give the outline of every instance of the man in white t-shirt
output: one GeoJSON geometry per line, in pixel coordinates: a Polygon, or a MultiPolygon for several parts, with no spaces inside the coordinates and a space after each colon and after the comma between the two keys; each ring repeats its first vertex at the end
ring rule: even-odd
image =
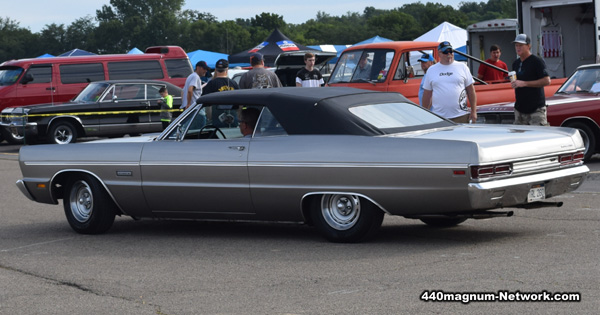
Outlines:
{"type": "Polygon", "coordinates": [[[184,109],[195,104],[197,99],[202,95],[202,84],[201,77],[205,75],[210,69],[207,65],[205,61],[199,61],[195,67],[195,71],[188,76],[185,83],[182,93],[182,103],[181,108],[184,109]]]}
{"type": "Polygon", "coordinates": [[[468,68],[465,64],[454,61],[453,49],[449,42],[443,41],[438,47],[440,62],[429,67],[423,86],[424,90],[422,103],[425,108],[429,109],[434,113],[458,123],[464,123],[475,122],[477,118],[477,100],[475,90],[473,85],[474,81],[468,68]],[[467,98],[471,106],[471,110],[469,110],[467,103],[467,98]]]}

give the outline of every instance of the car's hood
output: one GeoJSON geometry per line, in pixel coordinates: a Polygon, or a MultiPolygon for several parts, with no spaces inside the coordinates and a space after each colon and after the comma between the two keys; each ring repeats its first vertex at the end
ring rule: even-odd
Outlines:
{"type": "Polygon", "coordinates": [[[4,114],[17,113],[21,113],[30,111],[34,110],[35,111],[40,111],[51,110],[59,106],[69,106],[87,104],[83,102],[67,102],[65,103],[57,103],[51,104],[53,103],[42,104],[28,105],[16,107],[10,107],[6,108],[2,111],[4,114]]]}
{"type": "Polygon", "coordinates": [[[584,146],[578,131],[571,128],[532,126],[500,125],[465,125],[434,129],[393,135],[394,136],[411,137],[423,139],[442,140],[473,143],[477,149],[481,162],[510,160],[525,156],[540,156],[579,149],[583,150],[584,146]]]}

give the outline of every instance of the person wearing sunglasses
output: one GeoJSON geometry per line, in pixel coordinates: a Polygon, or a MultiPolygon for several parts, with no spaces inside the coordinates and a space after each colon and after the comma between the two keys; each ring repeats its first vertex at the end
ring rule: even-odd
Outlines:
{"type": "Polygon", "coordinates": [[[425,77],[423,85],[424,90],[422,103],[426,109],[430,109],[433,113],[458,123],[464,123],[475,122],[477,118],[477,99],[474,86],[473,87],[474,80],[467,66],[463,63],[454,61],[454,52],[451,44],[447,41],[443,41],[438,46],[439,62],[429,68],[425,77]],[[470,103],[471,109],[468,108],[470,103]]]}

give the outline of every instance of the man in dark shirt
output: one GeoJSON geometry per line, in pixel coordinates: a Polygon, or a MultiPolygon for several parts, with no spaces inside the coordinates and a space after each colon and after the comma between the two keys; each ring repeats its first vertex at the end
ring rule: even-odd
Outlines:
{"type": "Polygon", "coordinates": [[[547,126],[546,104],[545,99],[544,86],[549,85],[551,81],[546,69],[545,62],[541,59],[531,53],[531,39],[525,34],[519,34],[514,41],[516,52],[519,57],[513,63],[512,68],[516,73],[517,79],[512,82],[512,86],[515,90],[515,124],[526,125],[538,125],[547,126]]]}
{"type": "MultiPolygon", "coordinates": [[[[229,62],[225,59],[221,59],[217,61],[215,69],[215,75],[204,87],[202,91],[202,95],[205,95],[216,92],[220,92],[240,89],[237,83],[229,78],[228,73],[229,62]]],[[[220,127],[228,126],[235,123],[235,116],[221,110],[217,110],[209,107],[207,110],[207,117],[211,117],[211,124],[220,127]]]]}

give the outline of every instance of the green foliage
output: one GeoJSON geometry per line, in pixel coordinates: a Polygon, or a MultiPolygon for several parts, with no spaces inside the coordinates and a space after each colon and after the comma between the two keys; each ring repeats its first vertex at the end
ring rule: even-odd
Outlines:
{"type": "Polygon", "coordinates": [[[45,53],[58,54],[76,48],[98,53],[123,53],[135,47],[143,50],[147,47],[159,45],[177,45],[188,51],[201,49],[232,54],[251,48],[261,42],[276,28],[297,42],[306,45],[331,44],[352,44],[377,35],[395,40],[412,40],[445,21],[461,27],[484,20],[499,18],[516,18],[516,8],[514,0],[489,0],[485,2],[464,1],[458,9],[438,2],[415,2],[387,11],[370,6],[364,8],[363,12],[348,12],[340,17],[319,11],[314,18],[300,24],[287,24],[281,15],[264,12],[252,18],[221,21],[211,13],[192,10],[182,10],[185,0],[111,0],[109,5],[104,5],[96,11],[96,16],[79,18],[67,26],[54,24],[46,25],[42,31],[34,34],[28,29],[20,27],[18,22],[0,16],[0,61],[19,58],[34,57],[45,53]]]}

